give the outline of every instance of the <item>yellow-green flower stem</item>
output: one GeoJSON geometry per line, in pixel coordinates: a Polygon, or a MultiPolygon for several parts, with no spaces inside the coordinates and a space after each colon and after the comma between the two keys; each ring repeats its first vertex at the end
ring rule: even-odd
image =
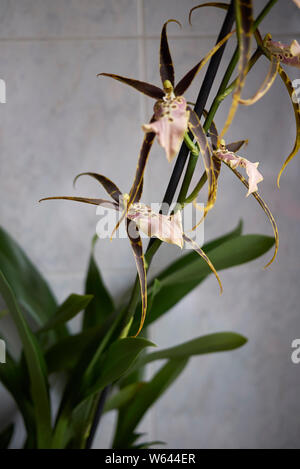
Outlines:
{"type": "MultiPolygon", "coordinates": [[[[228,66],[222,81],[219,88],[218,92],[212,104],[205,122],[203,127],[206,133],[208,131],[211,125],[219,106],[224,99],[232,92],[236,83],[236,79],[232,84],[228,85],[230,79],[237,65],[239,58],[239,51],[238,47],[237,47],[228,66]]],[[[253,33],[257,29],[259,25],[271,9],[277,2],[277,0],[270,0],[261,12],[253,24],[253,33]]],[[[205,183],[207,179],[206,173],[203,173],[201,179],[193,191],[184,201],[184,205],[194,200],[205,183]]],[[[258,59],[261,54],[256,57],[256,52],[252,58],[253,62],[254,61],[248,71],[250,70],[258,59]]],[[[189,171],[189,168],[186,169],[189,171]]]]}

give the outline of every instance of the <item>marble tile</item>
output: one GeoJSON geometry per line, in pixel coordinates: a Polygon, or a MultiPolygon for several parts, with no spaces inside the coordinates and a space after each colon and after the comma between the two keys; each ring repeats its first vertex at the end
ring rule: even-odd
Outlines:
{"type": "Polygon", "coordinates": [[[83,2],[79,0],[21,0],[3,0],[1,7],[0,21],[1,27],[0,38],[50,38],[83,37],[88,38],[106,36],[123,36],[128,35],[133,36],[137,34],[137,0],[87,0],[83,2]]]}

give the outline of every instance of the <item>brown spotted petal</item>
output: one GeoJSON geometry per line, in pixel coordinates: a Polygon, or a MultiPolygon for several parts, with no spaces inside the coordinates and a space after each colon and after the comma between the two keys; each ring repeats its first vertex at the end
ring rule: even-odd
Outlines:
{"type": "Polygon", "coordinates": [[[215,156],[226,163],[233,169],[237,169],[238,166],[244,167],[248,176],[249,186],[247,196],[248,196],[252,193],[258,190],[257,184],[263,180],[263,177],[257,168],[259,164],[259,162],[253,163],[246,159],[239,156],[232,152],[225,150],[220,149],[215,152],[215,156]]]}
{"type": "Polygon", "coordinates": [[[182,248],[183,246],[183,233],[181,212],[176,212],[176,214],[169,216],[157,213],[148,206],[141,203],[136,203],[131,206],[127,214],[128,218],[136,223],[140,231],[150,237],[155,237],[170,244],[174,244],[182,248]]]}
{"type": "Polygon", "coordinates": [[[148,124],[143,125],[142,129],[146,132],[153,132],[157,135],[159,143],[165,150],[168,161],[171,162],[178,152],[188,126],[189,115],[186,100],[181,96],[175,98],[162,100],[157,101],[154,107],[154,121],[148,124]]]}
{"type": "Polygon", "coordinates": [[[293,40],[290,45],[284,44],[279,41],[268,40],[265,45],[270,54],[279,60],[283,64],[295,67],[300,68],[300,45],[297,40],[293,40]]]}

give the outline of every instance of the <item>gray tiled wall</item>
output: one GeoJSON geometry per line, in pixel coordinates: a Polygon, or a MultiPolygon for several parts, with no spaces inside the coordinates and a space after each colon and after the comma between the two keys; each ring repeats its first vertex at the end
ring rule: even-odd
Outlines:
{"type": "MultiPolygon", "coordinates": [[[[72,186],[73,175],[88,170],[104,173],[118,183],[125,192],[130,188],[142,135],[141,124],[149,118],[152,102],[132,90],[106,78],[95,78],[100,71],[114,72],[158,83],[158,50],[160,29],[163,21],[171,17],[182,21],[183,28],[170,24],[169,36],[178,78],[212,46],[224,15],[223,11],[208,9],[194,13],[192,29],[187,25],[187,13],[198,1],[149,0],[2,0],[0,7],[0,45],[1,77],[7,82],[7,104],[1,106],[0,128],[1,190],[0,222],[22,245],[50,281],[60,300],[72,291],[81,292],[90,243],[97,219],[93,208],[65,203],[36,203],[41,196],[83,194],[90,196],[99,193],[97,184],[81,179],[75,192],[72,186]]],[[[296,157],[283,176],[280,192],[275,185],[275,177],[285,156],[289,153],[295,133],[293,112],[285,90],[278,78],[269,94],[251,108],[240,108],[227,140],[248,137],[249,145],[244,154],[251,160],[261,162],[260,168],[265,177],[260,190],[277,218],[280,234],[279,257],[269,271],[262,271],[265,258],[222,273],[224,294],[219,298],[213,277],[186,298],[152,328],[152,339],[161,347],[184,341],[205,333],[226,330],[238,331],[249,338],[249,343],[237,352],[194,358],[182,376],[161,399],[140,427],[149,433],[147,439],[167,441],[170,448],[300,447],[300,365],[293,365],[290,359],[292,339],[300,336],[299,285],[300,164],[296,157]]],[[[224,171],[220,183],[217,205],[206,221],[204,238],[209,239],[231,229],[243,217],[246,232],[272,234],[263,213],[228,172],[224,171]]],[[[113,294],[120,299],[134,278],[135,266],[126,240],[111,242],[104,240],[97,247],[97,258],[105,279],[113,294]]],[[[288,41],[300,37],[299,13],[291,0],[279,0],[261,29],[288,41]]],[[[159,201],[163,195],[171,170],[156,144],[146,174],[145,202],[159,201]]],[[[114,417],[110,414],[103,420],[104,431],[96,436],[95,447],[108,446],[114,417]]],[[[14,411],[11,399],[1,387],[0,429],[14,411]]],[[[153,265],[153,273],[181,253],[175,248],[163,248],[153,265]]],[[[249,76],[247,93],[254,91],[269,65],[263,60],[249,76]]],[[[220,127],[229,107],[226,101],[215,118],[220,127]]],[[[193,100],[203,77],[201,72],[187,96],[193,100]]],[[[21,423],[13,445],[22,440],[21,423]]],[[[233,47],[229,44],[223,61],[227,62],[233,47]]],[[[255,11],[259,11],[265,2],[255,0],[255,11]]],[[[299,78],[299,70],[291,70],[292,78],[299,78]]],[[[11,328],[6,318],[4,327],[11,328]]]]}

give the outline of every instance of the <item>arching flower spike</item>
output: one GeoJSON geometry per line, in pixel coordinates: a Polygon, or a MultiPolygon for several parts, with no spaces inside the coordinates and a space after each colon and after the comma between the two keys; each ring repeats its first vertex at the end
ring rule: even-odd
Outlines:
{"type": "MultiPolygon", "coordinates": [[[[142,191],[142,186],[141,184],[133,203],[127,212],[126,221],[126,228],[134,256],[139,277],[142,303],[142,309],[140,325],[136,335],[140,333],[145,320],[147,309],[147,290],[146,269],[142,243],[140,235],[140,231],[150,237],[156,237],[165,242],[176,245],[183,249],[184,242],[189,243],[192,247],[207,263],[215,275],[219,283],[221,292],[222,292],[222,285],[219,277],[213,265],[207,256],[199,246],[183,232],[182,223],[181,212],[179,211],[170,216],[159,214],[154,211],[148,206],[140,202],[142,191]]],[[[70,200],[104,207],[112,209],[121,213],[128,204],[129,194],[122,194],[120,190],[114,183],[104,176],[96,173],[80,173],[75,179],[74,182],[83,175],[87,175],[97,180],[111,197],[114,201],[94,198],[72,197],[61,196],[44,198],[39,201],[50,200],[70,200]]]]}

